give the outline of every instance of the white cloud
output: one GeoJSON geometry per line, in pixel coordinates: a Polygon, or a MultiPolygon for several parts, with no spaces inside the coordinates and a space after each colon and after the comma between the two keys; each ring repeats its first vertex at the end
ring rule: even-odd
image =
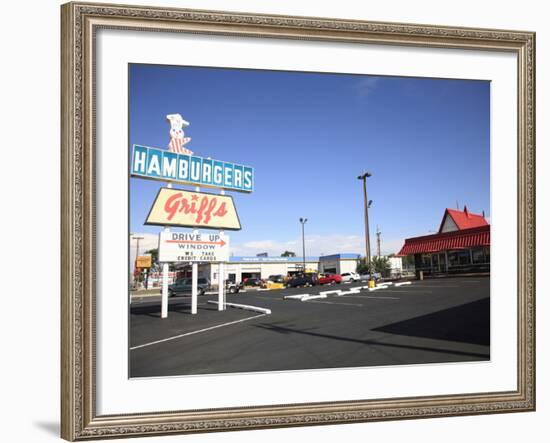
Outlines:
{"type": "Polygon", "coordinates": [[[286,250],[294,252],[298,255],[297,248],[297,242],[295,241],[280,242],[272,240],[256,240],[242,243],[243,244],[231,243],[231,254],[238,256],[253,256],[259,253],[267,252],[269,255],[278,256],[286,250]]]}
{"type": "MultiPolygon", "coordinates": [[[[305,237],[306,255],[310,256],[329,255],[337,253],[355,253],[364,254],[365,248],[364,236],[340,234],[324,235],[312,234],[305,237]]],[[[297,256],[302,256],[302,242],[301,237],[289,241],[259,240],[251,241],[239,244],[235,243],[231,245],[231,251],[234,256],[253,256],[259,253],[267,252],[271,256],[278,256],[282,253],[287,250],[295,252],[297,256]]],[[[403,239],[388,239],[381,242],[381,251],[383,255],[398,252],[403,244],[403,239]]],[[[373,239],[371,239],[371,253],[376,255],[376,245],[373,239]]]]}
{"type": "Polygon", "coordinates": [[[359,80],[355,85],[356,90],[358,91],[359,95],[363,96],[367,96],[371,94],[376,88],[378,81],[379,83],[379,78],[375,77],[366,77],[359,80]]]}

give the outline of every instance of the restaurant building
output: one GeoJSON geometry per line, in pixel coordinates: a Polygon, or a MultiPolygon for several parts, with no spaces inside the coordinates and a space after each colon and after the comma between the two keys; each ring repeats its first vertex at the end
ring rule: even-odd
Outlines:
{"type": "Polygon", "coordinates": [[[437,234],[408,238],[397,255],[409,258],[408,262],[413,262],[416,271],[422,270],[426,274],[462,273],[477,272],[488,272],[490,268],[490,225],[483,215],[470,213],[465,205],[463,211],[446,208],[437,234]]]}

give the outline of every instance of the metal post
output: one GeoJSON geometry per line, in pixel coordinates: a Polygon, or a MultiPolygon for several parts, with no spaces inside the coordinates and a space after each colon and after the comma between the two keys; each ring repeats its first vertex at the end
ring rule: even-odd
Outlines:
{"type": "Polygon", "coordinates": [[[376,234],[377,238],[377,256],[380,257],[381,257],[381,233],[379,230],[378,226],[377,225],[377,230],[376,234]]]}
{"type": "Polygon", "coordinates": [[[168,285],[169,263],[162,263],[163,271],[162,281],[161,314],[161,318],[167,318],[168,314],[168,285]]]}
{"type": "Polygon", "coordinates": [[[222,311],[225,310],[225,301],[224,272],[225,274],[224,268],[224,264],[223,262],[219,262],[218,267],[218,280],[219,284],[218,293],[218,311],[222,311]]]}
{"type": "Polygon", "coordinates": [[[306,270],[306,265],[305,246],[305,228],[304,228],[306,221],[307,223],[307,218],[300,218],[299,220],[302,226],[302,236],[303,256],[303,270],[304,274],[306,270]]]}
{"type": "Polygon", "coordinates": [[[305,223],[302,223],[302,237],[303,255],[303,270],[304,272],[306,271],[306,267],[305,250],[305,223]]]}
{"type": "Polygon", "coordinates": [[[198,263],[193,261],[192,266],[192,291],[191,310],[191,314],[197,314],[198,296],[198,263]]]}
{"type": "Polygon", "coordinates": [[[369,226],[368,212],[369,204],[367,193],[366,178],[373,176],[370,172],[366,172],[362,175],[357,177],[358,179],[363,181],[364,210],[365,226],[366,235],[365,236],[366,260],[369,270],[369,272],[372,272],[371,267],[370,237],[369,226]]]}
{"type": "MultiPolygon", "coordinates": [[[[162,268],[162,282],[161,305],[161,319],[167,318],[168,314],[168,290],[169,268],[169,263],[163,263],[162,268]]],[[[164,227],[164,232],[170,232],[170,227],[164,227]]],[[[167,183],[167,188],[172,188],[172,183],[167,183]]]]}
{"type": "MultiPolygon", "coordinates": [[[[191,314],[197,314],[198,296],[198,263],[193,261],[192,266],[192,289],[191,310],[191,314]]],[[[195,235],[199,233],[198,229],[194,229],[193,232],[195,235]]],[[[199,192],[201,187],[195,187],[195,191],[199,192]]]]}
{"type": "Polygon", "coordinates": [[[144,239],[144,237],[134,237],[134,240],[135,238],[137,242],[136,249],[136,260],[139,255],[139,243],[141,239],[144,239]]]}
{"type": "Polygon", "coordinates": [[[139,255],[139,243],[141,239],[144,239],[144,237],[135,237],[135,236],[131,238],[134,240],[136,240],[136,256],[134,262],[133,272],[133,276],[134,284],[136,279],[135,277],[135,273],[137,266],[137,258],[139,255]]]}
{"type": "Polygon", "coordinates": [[[363,180],[364,194],[365,217],[366,233],[366,246],[367,258],[367,262],[370,267],[371,261],[370,237],[369,221],[368,214],[368,200],[367,194],[366,179],[363,180]]]}
{"type": "MultiPolygon", "coordinates": [[[[225,276],[224,263],[219,261],[218,270],[218,279],[219,285],[218,292],[218,311],[222,311],[225,310],[226,297],[225,290],[225,276]]],[[[223,188],[220,192],[220,195],[225,195],[225,191],[223,188]]],[[[220,237],[223,235],[224,231],[222,230],[220,233],[220,237]]]]}

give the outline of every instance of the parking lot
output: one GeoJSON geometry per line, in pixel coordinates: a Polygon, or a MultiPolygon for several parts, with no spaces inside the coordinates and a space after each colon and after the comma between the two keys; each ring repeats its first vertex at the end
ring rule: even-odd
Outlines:
{"type": "Polygon", "coordinates": [[[130,376],[135,377],[351,367],[489,360],[490,356],[490,279],[482,276],[432,279],[370,291],[364,287],[366,283],[358,283],[267,291],[248,291],[226,296],[228,302],[270,309],[270,314],[232,308],[219,312],[216,304],[209,304],[208,300],[217,300],[217,295],[204,295],[199,298],[198,314],[190,314],[190,297],[170,298],[168,319],[160,319],[160,296],[151,296],[133,299],[130,311],[130,376]],[[301,294],[315,295],[330,290],[340,290],[339,294],[326,294],[326,298],[312,298],[306,301],[283,297],[301,294]]]}

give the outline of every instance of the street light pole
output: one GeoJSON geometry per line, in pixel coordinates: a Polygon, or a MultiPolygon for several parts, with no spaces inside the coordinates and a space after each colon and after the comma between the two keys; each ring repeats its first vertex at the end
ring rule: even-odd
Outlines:
{"type": "Polygon", "coordinates": [[[377,237],[377,257],[381,257],[381,233],[378,226],[377,227],[376,235],[377,237]]]}
{"type": "Polygon", "coordinates": [[[367,193],[366,179],[372,176],[371,172],[366,172],[356,178],[363,181],[364,210],[365,226],[365,238],[366,258],[366,262],[370,273],[371,263],[370,234],[369,229],[369,225],[368,210],[372,202],[368,200],[367,193]]]}
{"type": "Polygon", "coordinates": [[[307,218],[300,218],[299,220],[302,226],[302,236],[303,256],[303,271],[305,274],[306,268],[305,247],[305,231],[304,226],[307,221],[307,218]]]}

